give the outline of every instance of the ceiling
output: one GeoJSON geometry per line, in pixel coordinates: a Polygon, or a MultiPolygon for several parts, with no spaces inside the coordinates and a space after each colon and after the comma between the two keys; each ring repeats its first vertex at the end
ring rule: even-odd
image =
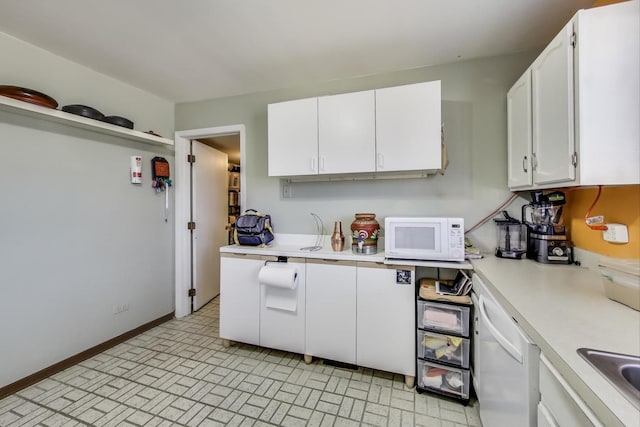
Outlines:
{"type": "Polygon", "coordinates": [[[334,80],[530,50],[545,46],[577,9],[590,7],[594,0],[330,0],[315,1],[293,0],[107,0],[0,0],[0,31],[176,103],[194,101],[312,84],[334,80]]]}

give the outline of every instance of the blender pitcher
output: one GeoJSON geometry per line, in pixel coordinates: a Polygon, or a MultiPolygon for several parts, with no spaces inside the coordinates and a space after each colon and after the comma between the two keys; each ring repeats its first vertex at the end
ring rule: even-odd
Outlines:
{"type": "Polygon", "coordinates": [[[504,218],[494,218],[497,228],[497,244],[495,254],[498,257],[514,259],[521,259],[526,252],[526,232],[525,225],[518,220],[510,216],[507,211],[502,211],[504,218]]]}

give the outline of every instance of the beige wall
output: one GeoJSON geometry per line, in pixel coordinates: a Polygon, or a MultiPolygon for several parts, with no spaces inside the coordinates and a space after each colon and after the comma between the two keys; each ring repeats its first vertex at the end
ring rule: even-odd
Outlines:
{"type": "MultiPolygon", "coordinates": [[[[509,197],[506,180],[506,92],[533,60],[537,51],[515,55],[495,57],[352,79],[329,82],[320,85],[294,88],[192,103],[178,104],[176,108],[176,129],[183,130],[244,123],[247,133],[246,164],[242,165],[246,173],[247,207],[271,213],[276,232],[299,233],[315,233],[314,221],[309,213],[314,212],[323,219],[328,229],[335,220],[342,220],[348,228],[356,212],[375,212],[379,220],[392,215],[461,216],[465,218],[467,228],[492,210],[509,197]],[[422,179],[297,183],[293,184],[293,198],[283,199],[280,179],[267,176],[267,104],[275,102],[321,95],[336,94],[432,80],[442,80],[442,115],[451,163],[445,174],[422,179]]],[[[475,234],[493,248],[495,231],[492,222],[475,234]]],[[[519,211],[520,204],[515,201],[513,215],[519,211]]]]}

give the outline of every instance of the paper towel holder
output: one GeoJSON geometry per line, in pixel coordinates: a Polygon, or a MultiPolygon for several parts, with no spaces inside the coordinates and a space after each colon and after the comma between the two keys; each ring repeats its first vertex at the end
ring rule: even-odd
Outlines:
{"type": "Polygon", "coordinates": [[[268,265],[266,264],[274,262],[277,263],[287,263],[288,261],[288,257],[284,256],[278,256],[276,261],[271,260],[267,260],[265,261],[265,265],[268,265]]]}

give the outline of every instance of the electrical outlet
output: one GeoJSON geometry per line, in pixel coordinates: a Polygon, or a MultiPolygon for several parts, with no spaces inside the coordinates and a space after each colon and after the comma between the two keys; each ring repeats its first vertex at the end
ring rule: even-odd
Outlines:
{"type": "Polygon", "coordinates": [[[283,198],[291,198],[292,196],[292,188],[291,184],[286,183],[282,185],[283,194],[283,198]]]}
{"type": "Polygon", "coordinates": [[[627,226],[622,224],[606,224],[607,230],[603,232],[603,239],[606,241],[616,243],[628,243],[629,239],[627,226]]]}
{"type": "Polygon", "coordinates": [[[127,303],[125,304],[117,304],[113,306],[112,313],[115,315],[128,311],[129,311],[129,304],[127,303]]]}

